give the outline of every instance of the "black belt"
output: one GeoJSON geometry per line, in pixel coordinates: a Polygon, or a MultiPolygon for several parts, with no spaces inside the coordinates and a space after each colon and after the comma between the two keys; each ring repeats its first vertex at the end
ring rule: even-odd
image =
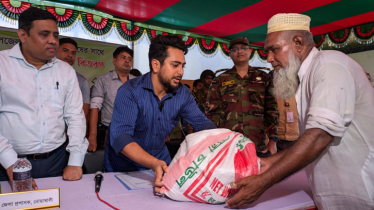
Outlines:
{"type": "Polygon", "coordinates": [[[45,159],[53,155],[53,154],[64,146],[64,144],[62,144],[62,145],[50,152],[44,153],[31,154],[27,155],[18,155],[19,159],[21,157],[25,157],[29,159],[36,160],[45,159]]]}

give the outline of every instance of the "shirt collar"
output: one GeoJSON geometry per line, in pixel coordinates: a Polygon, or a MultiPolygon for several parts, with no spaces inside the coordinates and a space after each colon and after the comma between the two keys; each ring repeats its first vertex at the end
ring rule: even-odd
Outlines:
{"type": "MultiPolygon", "coordinates": [[[[21,51],[21,46],[19,42],[18,44],[17,44],[12,48],[11,49],[9,53],[9,56],[12,57],[19,59],[25,60],[24,61],[24,62],[30,65],[26,60],[23,55],[21,51]]],[[[53,65],[53,64],[57,62],[57,58],[55,57],[51,58],[53,59],[47,60],[49,61],[45,64],[49,67],[53,65]]]]}
{"type": "Polygon", "coordinates": [[[310,52],[306,59],[305,59],[301,65],[298,73],[299,79],[301,81],[303,77],[306,73],[311,64],[314,57],[319,51],[316,47],[313,47],[313,48],[310,52]]]}
{"type": "MultiPolygon", "coordinates": [[[[118,79],[121,80],[119,77],[119,76],[115,70],[111,70],[113,71],[110,71],[110,75],[112,80],[118,79]]],[[[131,79],[136,78],[136,77],[130,74],[128,76],[128,80],[131,79]]]]}
{"type": "MultiPolygon", "coordinates": [[[[151,90],[154,92],[153,84],[151,78],[151,73],[149,72],[144,75],[144,77],[143,88],[151,90]]],[[[179,88],[173,89],[169,89],[168,93],[170,93],[174,95],[176,94],[178,90],[181,86],[181,82],[178,87],[179,88]]]]}
{"type": "Polygon", "coordinates": [[[116,71],[115,70],[111,70],[113,71],[110,71],[111,78],[112,80],[119,79],[120,81],[120,79],[116,71]]]}

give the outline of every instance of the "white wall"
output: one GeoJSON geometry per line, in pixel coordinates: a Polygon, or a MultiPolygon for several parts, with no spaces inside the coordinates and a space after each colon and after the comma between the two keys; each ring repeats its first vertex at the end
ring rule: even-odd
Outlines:
{"type": "MultiPolygon", "coordinates": [[[[233,63],[231,59],[223,54],[219,48],[214,56],[210,57],[202,53],[197,44],[196,44],[190,48],[186,57],[186,65],[184,73],[183,79],[188,80],[194,80],[199,78],[202,71],[206,69],[210,69],[214,71],[225,68],[233,68],[233,63]]],[[[144,34],[142,38],[137,41],[134,45],[134,59],[133,68],[139,69],[143,74],[149,72],[149,67],[148,54],[150,42],[146,34],[144,34]]],[[[271,68],[271,65],[259,59],[257,55],[248,63],[252,66],[267,67],[271,68]]]]}
{"type": "MultiPolygon", "coordinates": [[[[349,58],[350,57],[362,66],[363,70],[367,72],[374,78],[374,50],[370,50],[372,51],[359,52],[359,53],[348,54],[349,58]]],[[[373,82],[372,84],[374,84],[373,82]]]]}

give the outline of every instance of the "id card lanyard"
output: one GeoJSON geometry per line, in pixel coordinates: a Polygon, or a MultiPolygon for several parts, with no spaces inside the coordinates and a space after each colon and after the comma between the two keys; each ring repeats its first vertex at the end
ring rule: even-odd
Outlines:
{"type": "Polygon", "coordinates": [[[286,122],[289,123],[293,123],[294,121],[294,116],[293,112],[290,108],[289,102],[287,101],[285,101],[286,112],[287,120],[286,122]]]}

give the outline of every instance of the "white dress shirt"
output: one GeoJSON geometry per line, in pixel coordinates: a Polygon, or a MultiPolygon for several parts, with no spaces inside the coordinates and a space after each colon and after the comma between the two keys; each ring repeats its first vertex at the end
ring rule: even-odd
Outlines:
{"type": "Polygon", "coordinates": [[[17,154],[22,155],[50,152],[62,145],[66,141],[65,132],[65,120],[68,126],[69,145],[67,146],[67,150],[70,154],[68,165],[75,166],[82,166],[86,150],[88,146],[88,142],[85,138],[86,125],[84,114],[82,110],[82,96],[74,69],[68,64],[60,60],[53,58],[44,65],[39,70],[27,62],[21,52],[19,44],[16,44],[12,49],[0,51],[0,162],[3,167],[7,168],[13,164],[17,159],[17,154]]]}
{"type": "Polygon", "coordinates": [[[310,128],[319,128],[334,136],[334,140],[315,161],[308,165],[306,169],[313,193],[315,202],[319,209],[374,209],[374,91],[361,66],[343,53],[336,51],[319,51],[315,47],[302,64],[298,74],[300,81],[296,96],[299,117],[300,135],[310,128]]]}

